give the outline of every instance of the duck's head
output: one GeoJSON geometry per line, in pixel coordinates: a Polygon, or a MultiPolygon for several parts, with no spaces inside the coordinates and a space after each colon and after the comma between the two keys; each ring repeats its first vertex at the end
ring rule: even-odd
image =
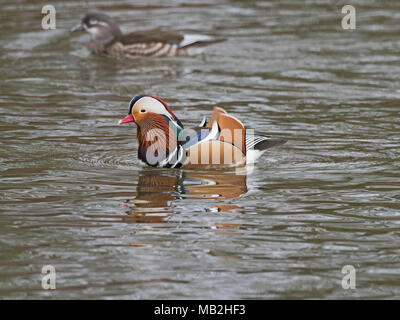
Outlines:
{"type": "Polygon", "coordinates": [[[128,115],[119,122],[119,124],[134,122],[137,126],[137,137],[139,145],[138,155],[141,160],[151,165],[159,163],[163,160],[172,152],[177,148],[179,134],[183,128],[182,124],[174,114],[166,103],[160,99],[149,95],[138,95],[132,99],[129,105],[129,110],[128,115]]]}
{"type": "Polygon", "coordinates": [[[156,128],[165,124],[172,124],[176,126],[181,129],[184,128],[182,124],[179,120],[173,113],[169,106],[162,100],[156,97],[148,95],[138,95],[133,98],[130,102],[128,115],[123,119],[119,121],[119,124],[127,123],[132,122],[136,123],[138,127],[144,129],[148,127],[151,128],[156,128]]]}
{"type": "Polygon", "coordinates": [[[117,22],[107,15],[99,12],[90,12],[84,16],[80,24],[75,27],[71,29],[71,32],[80,31],[87,31],[91,35],[92,39],[96,40],[105,41],[109,41],[121,35],[122,35],[121,31],[117,22]]]}

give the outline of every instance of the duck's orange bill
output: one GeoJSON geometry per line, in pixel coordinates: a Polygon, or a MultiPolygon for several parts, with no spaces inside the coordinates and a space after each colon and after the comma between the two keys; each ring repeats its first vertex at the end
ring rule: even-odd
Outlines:
{"type": "Polygon", "coordinates": [[[122,124],[131,122],[135,122],[134,117],[133,118],[132,114],[127,115],[126,117],[119,121],[119,124],[122,124]]]}

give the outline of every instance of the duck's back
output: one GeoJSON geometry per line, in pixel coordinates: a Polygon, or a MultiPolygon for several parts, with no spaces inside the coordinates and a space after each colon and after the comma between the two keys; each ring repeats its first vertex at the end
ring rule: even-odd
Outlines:
{"type": "Polygon", "coordinates": [[[179,45],[179,43],[184,40],[184,36],[178,33],[170,31],[165,31],[158,29],[153,29],[151,30],[145,30],[133,32],[120,36],[116,40],[120,42],[124,45],[141,44],[146,44],[156,42],[175,44],[179,45]]]}
{"type": "Polygon", "coordinates": [[[210,38],[211,37],[193,35],[187,36],[171,31],[165,31],[158,29],[148,30],[138,31],[122,35],[116,38],[110,43],[106,47],[107,54],[119,58],[155,57],[170,56],[187,56],[199,53],[198,52],[197,48],[222,41],[210,38]]]}

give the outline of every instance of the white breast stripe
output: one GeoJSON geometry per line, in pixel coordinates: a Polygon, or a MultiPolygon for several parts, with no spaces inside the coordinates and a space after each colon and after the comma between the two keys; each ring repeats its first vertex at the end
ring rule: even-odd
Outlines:
{"type": "Polygon", "coordinates": [[[178,149],[179,148],[175,148],[174,150],[166,159],[159,163],[159,167],[165,167],[175,155],[178,149]]]}
{"type": "Polygon", "coordinates": [[[177,162],[171,167],[174,168],[182,161],[184,152],[183,147],[179,145],[179,149],[178,158],[177,162]]]}

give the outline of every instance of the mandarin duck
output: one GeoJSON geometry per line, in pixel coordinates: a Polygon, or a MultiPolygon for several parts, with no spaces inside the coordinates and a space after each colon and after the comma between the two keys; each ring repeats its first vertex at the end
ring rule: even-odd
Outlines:
{"type": "Polygon", "coordinates": [[[250,130],[246,130],[241,122],[221,108],[215,107],[208,122],[205,117],[196,128],[184,128],[181,122],[174,114],[168,105],[161,99],[148,95],[138,95],[130,101],[128,115],[118,122],[122,124],[132,122],[137,125],[138,152],[138,158],[150,166],[176,168],[200,168],[242,166],[253,163],[269,148],[284,144],[286,140],[271,139],[270,137],[255,134],[250,130]]]}
{"type": "Polygon", "coordinates": [[[219,42],[224,41],[224,39],[216,39],[203,35],[182,35],[178,33],[170,31],[163,31],[159,29],[146,30],[123,34],[117,22],[107,15],[99,12],[92,12],[85,15],[80,24],[70,30],[73,32],[78,31],[87,31],[91,36],[91,40],[88,46],[89,50],[95,54],[121,59],[126,58],[151,57],[174,56],[187,56],[196,54],[201,52],[202,48],[208,45],[219,42]]]}

